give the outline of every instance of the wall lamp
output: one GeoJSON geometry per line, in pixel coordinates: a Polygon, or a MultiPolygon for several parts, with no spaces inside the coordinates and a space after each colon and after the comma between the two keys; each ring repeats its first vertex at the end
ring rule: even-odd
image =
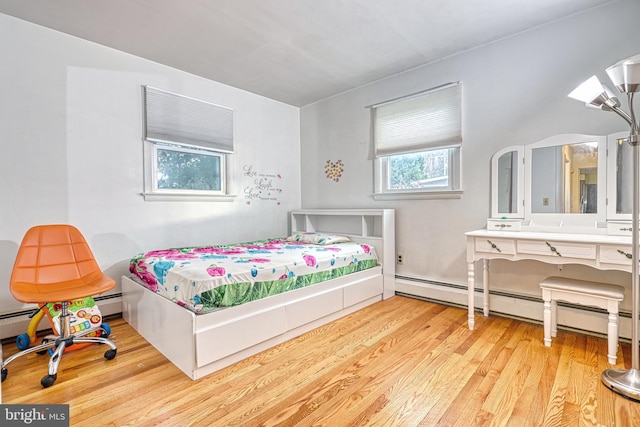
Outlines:
{"type": "Polygon", "coordinates": [[[634,93],[640,91],[640,54],[621,61],[606,69],[607,74],[617,89],[627,95],[629,114],[620,107],[620,102],[613,92],[599,81],[595,75],[584,82],[567,96],[583,102],[589,107],[614,112],[626,121],[630,128],[630,134],[627,141],[633,148],[633,195],[632,218],[632,352],[632,368],[627,370],[611,369],[605,370],[602,374],[602,383],[615,392],[633,400],[640,401],[639,333],[638,328],[638,313],[640,306],[639,271],[639,251],[638,247],[639,239],[638,217],[640,213],[639,199],[640,175],[638,136],[639,125],[635,117],[633,102],[634,93]]]}

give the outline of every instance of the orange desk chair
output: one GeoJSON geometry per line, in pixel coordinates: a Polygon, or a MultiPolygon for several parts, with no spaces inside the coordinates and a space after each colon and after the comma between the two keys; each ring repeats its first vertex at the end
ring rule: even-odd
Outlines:
{"type": "Polygon", "coordinates": [[[108,335],[101,325],[70,334],[70,319],[68,307],[75,300],[100,294],[115,287],[115,281],[105,275],[100,269],[83,235],[72,225],[37,225],[27,231],[19,248],[10,281],[10,291],[17,300],[26,303],[60,302],[62,306],[59,325],[59,334],[45,336],[41,345],[26,349],[9,357],[2,363],[1,376],[3,382],[6,378],[8,372],[6,366],[12,361],[19,357],[33,352],[46,353],[48,349],[52,349],[49,361],[48,374],[41,379],[42,387],[49,387],[56,381],[58,366],[66,348],[78,343],[105,343],[111,348],[105,352],[104,357],[109,360],[116,356],[117,348],[113,341],[99,334],[108,335]]]}

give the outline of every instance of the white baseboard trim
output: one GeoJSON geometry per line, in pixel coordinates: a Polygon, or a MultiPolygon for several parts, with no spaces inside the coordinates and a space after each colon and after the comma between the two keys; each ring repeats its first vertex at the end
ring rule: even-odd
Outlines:
{"type": "MultiPolygon", "coordinates": [[[[439,303],[457,306],[467,309],[467,288],[464,286],[409,277],[399,276],[396,279],[396,293],[428,300],[439,303]]],[[[542,297],[534,297],[490,290],[490,313],[516,318],[541,324],[543,319],[542,297]]],[[[558,307],[558,327],[568,329],[605,336],[607,332],[607,314],[601,310],[594,308],[559,302],[558,307]]],[[[5,340],[26,332],[30,321],[28,315],[30,311],[5,314],[0,317],[0,339],[5,340]]],[[[96,299],[103,316],[116,315],[122,313],[122,300],[120,294],[102,296],[96,299]]],[[[620,338],[631,339],[631,313],[621,311],[619,321],[619,332],[620,338]]],[[[482,290],[475,289],[475,298],[476,316],[482,316],[482,290]]],[[[50,329],[50,324],[46,318],[40,322],[38,330],[50,329]]]]}
{"type": "MultiPolygon", "coordinates": [[[[467,308],[467,287],[459,285],[401,276],[396,278],[396,293],[421,298],[435,302],[467,308]]],[[[506,316],[542,324],[543,320],[543,302],[541,296],[535,297],[490,290],[489,305],[491,314],[506,316]]],[[[607,313],[594,307],[588,307],[558,302],[558,327],[602,336],[606,336],[608,318],[607,313]]],[[[621,311],[619,318],[619,338],[631,339],[631,313],[621,311]]],[[[482,316],[482,303],[483,299],[482,290],[476,289],[474,297],[476,310],[476,316],[482,316]]]]}

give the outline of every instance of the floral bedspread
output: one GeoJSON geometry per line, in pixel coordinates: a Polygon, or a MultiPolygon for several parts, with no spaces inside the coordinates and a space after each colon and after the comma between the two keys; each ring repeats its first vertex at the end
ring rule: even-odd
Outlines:
{"type": "Polygon", "coordinates": [[[318,245],[287,241],[283,239],[269,239],[260,241],[229,245],[178,248],[162,250],[155,250],[137,255],[130,261],[130,272],[149,289],[197,313],[205,312],[215,308],[235,305],[284,292],[372,267],[378,263],[374,247],[353,242],[349,242],[330,245],[318,245]]]}

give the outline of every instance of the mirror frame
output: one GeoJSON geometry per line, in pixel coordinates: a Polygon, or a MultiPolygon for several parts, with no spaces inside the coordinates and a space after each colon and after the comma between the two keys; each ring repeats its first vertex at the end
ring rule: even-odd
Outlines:
{"type": "Polygon", "coordinates": [[[510,146],[497,151],[493,156],[491,160],[491,214],[492,218],[524,219],[524,189],[525,183],[524,146],[510,146]],[[499,212],[498,188],[499,176],[499,160],[501,156],[510,152],[515,152],[517,157],[517,163],[519,166],[517,172],[517,181],[515,190],[516,192],[516,211],[508,213],[499,212]]]}
{"type": "Polygon", "coordinates": [[[618,213],[616,212],[617,200],[617,190],[616,186],[617,182],[617,164],[616,160],[617,142],[620,139],[626,139],[630,136],[628,131],[618,132],[608,135],[607,148],[607,203],[607,221],[632,221],[632,214],[618,213]]]}

